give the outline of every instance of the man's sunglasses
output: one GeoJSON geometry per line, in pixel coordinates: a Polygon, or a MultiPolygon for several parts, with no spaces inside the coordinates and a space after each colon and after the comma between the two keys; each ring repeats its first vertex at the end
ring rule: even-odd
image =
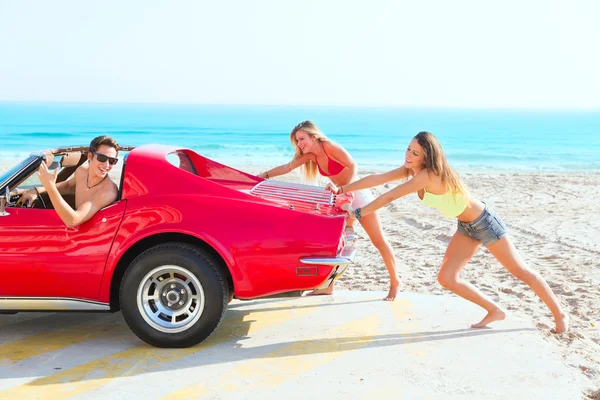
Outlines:
{"type": "Polygon", "coordinates": [[[116,165],[118,161],[118,158],[106,156],[106,155],[98,153],[94,151],[91,151],[92,154],[96,155],[98,161],[102,163],[106,162],[108,159],[109,164],[112,165],[116,165]]]}

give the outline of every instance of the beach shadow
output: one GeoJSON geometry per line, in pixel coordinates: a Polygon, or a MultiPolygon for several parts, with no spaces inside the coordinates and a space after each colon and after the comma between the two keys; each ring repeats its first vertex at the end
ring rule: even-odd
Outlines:
{"type": "Polygon", "coordinates": [[[23,312],[13,315],[0,315],[0,345],[13,340],[10,338],[14,335],[19,337],[51,332],[57,330],[65,331],[72,327],[74,329],[82,327],[85,332],[87,326],[92,327],[114,325],[116,320],[122,320],[120,313],[116,314],[108,313],[95,313],[81,312],[47,313],[32,312],[32,313],[23,312]]]}
{"type": "Polygon", "coordinates": [[[309,301],[313,301],[318,297],[314,296],[304,296],[291,300],[288,298],[284,299],[255,300],[251,300],[229,305],[228,310],[237,310],[239,308],[250,307],[256,304],[279,304],[283,300],[289,305],[284,306],[267,308],[263,307],[254,310],[248,309],[248,312],[256,312],[269,311],[298,309],[315,308],[350,305],[376,302],[378,303],[383,302],[382,298],[378,298],[353,301],[337,302],[333,300],[331,302],[321,303],[317,302],[301,305],[303,300],[309,301]]]}
{"type": "MultiPolygon", "coordinates": [[[[3,355],[10,359],[10,350],[2,351],[1,345],[15,341],[25,346],[38,346],[50,351],[51,347],[44,346],[43,342],[60,343],[63,335],[73,343],[81,343],[92,338],[109,337],[118,342],[129,336],[130,341],[145,345],[131,331],[124,320],[120,312],[114,313],[73,312],[43,313],[20,313],[13,315],[0,315],[0,366],[7,363],[2,359],[3,355]],[[100,330],[102,335],[97,335],[100,330]]],[[[341,302],[315,303],[301,304],[302,297],[292,302],[288,299],[253,300],[246,303],[238,303],[230,305],[227,310],[223,321],[211,336],[199,345],[210,344],[212,339],[225,337],[229,340],[247,338],[249,330],[256,319],[248,319],[250,314],[256,317],[269,312],[290,310],[313,309],[335,306],[344,306],[372,302],[381,302],[377,299],[341,302]],[[257,304],[273,303],[273,307],[252,308],[257,304]],[[281,303],[283,306],[274,306],[281,303]],[[245,308],[240,310],[236,308],[245,308]]],[[[108,340],[94,347],[104,347],[111,349],[112,343],[108,340]]],[[[36,354],[45,354],[43,349],[36,354]]]]}
{"type": "MultiPolygon", "coordinates": [[[[341,353],[366,348],[395,346],[436,341],[443,341],[462,338],[530,331],[536,331],[532,328],[518,328],[514,329],[487,329],[483,330],[465,329],[438,331],[426,331],[379,335],[343,336],[319,339],[294,341],[284,341],[265,345],[245,347],[239,342],[247,338],[238,336],[240,332],[224,334],[231,339],[223,342],[223,336],[219,335],[214,336],[194,348],[186,349],[156,349],[147,345],[142,345],[148,349],[149,357],[141,355],[137,362],[141,364],[152,365],[154,361],[182,352],[183,357],[172,363],[161,364],[134,372],[128,371],[128,376],[142,375],[148,372],[171,372],[191,368],[243,361],[251,361],[257,359],[276,359],[285,358],[291,355],[311,355],[341,353]],[[216,358],[214,353],[211,357],[205,357],[208,349],[219,350],[216,358]],[[292,346],[294,350],[290,353],[286,350],[292,346]]],[[[65,383],[75,383],[95,379],[93,374],[73,374],[65,383]]],[[[26,384],[28,386],[45,386],[49,384],[42,378],[26,384]]],[[[233,315],[230,323],[243,323],[243,315],[233,315]]],[[[368,368],[368,361],[365,359],[365,368],[368,368]]]]}
{"type": "MultiPolygon", "coordinates": [[[[469,328],[465,329],[442,331],[431,331],[378,335],[337,337],[313,340],[306,340],[290,342],[284,342],[256,347],[252,347],[252,353],[262,350],[266,354],[259,357],[253,357],[250,355],[238,354],[235,359],[229,359],[225,362],[244,360],[254,358],[276,358],[288,356],[284,354],[276,353],[275,350],[291,345],[301,347],[303,351],[301,355],[319,354],[341,352],[359,348],[378,347],[383,347],[435,341],[439,341],[470,337],[528,331],[534,331],[537,329],[529,328],[499,329],[476,329],[469,328]]],[[[244,347],[240,349],[243,353],[244,347]]]]}

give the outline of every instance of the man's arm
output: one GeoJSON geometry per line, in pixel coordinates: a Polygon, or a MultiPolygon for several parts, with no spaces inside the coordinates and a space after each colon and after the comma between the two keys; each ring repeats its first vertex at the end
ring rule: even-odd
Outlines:
{"type": "Polygon", "coordinates": [[[54,199],[50,196],[57,212],[65,224],[66,225],[71,228],[75,227],[89,220],[101,209],[107,206],[116,200],[117,194],[111,190],[100,193],[91,200],[80,205],[80,207],[75,211],[70,207],[62,197],[63,196],[58,195],[59,202],[59,206],[57,207],[54,199]]]}
{"type": "Polygon", "coordinates": [[[69,204],[65,201],[59,192],[55,183],[57,172],[55,169],[54,174],[49,172],[44,162],[40,167],[39,175],[41,181],[45,188],[56,211],[63,222],[70,228],[80,225],[93,217],[97,211],[115,201],[117,197],[117,192],[113,185],[111,189],[99,193],[91,200],[80,205],[77,210],[73,210],[69,204]]]}
{"type": "MultiPolygon", "coordinates": [[[[44,186],[23,190],[18,190],[16,194],[21,196],[17,202],[17,205],[25,204],[29,201],[31,203],[40,195],[47,192],[44,186]]],[[[55,185],[60,194],[67,194],[75,192],[75,183],[76,181],[74,177],[70,179],[56,184],[55,185]]]]}

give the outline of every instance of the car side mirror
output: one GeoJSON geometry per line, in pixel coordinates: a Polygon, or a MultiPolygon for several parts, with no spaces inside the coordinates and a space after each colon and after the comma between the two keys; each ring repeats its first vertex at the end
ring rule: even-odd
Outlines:
{"type": "Polygon", "coordinates": [[[0,217],[10,215],[5,209],[10,200],[10,192],[7,184],[6,188],[5,195],[0,198],[0,217]]]}

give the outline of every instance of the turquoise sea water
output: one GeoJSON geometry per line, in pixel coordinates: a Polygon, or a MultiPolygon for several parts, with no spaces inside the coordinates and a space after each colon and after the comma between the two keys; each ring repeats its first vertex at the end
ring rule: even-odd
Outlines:
{"type": "Polygon", "coordinates": [[[102,134],[113,136],[120,144],[137,145],[148,143],[171,144],[190,148],[217,161],[239,168],[249,165],[272,166],[289,161],[293,154],[288,132],[300,121],[311,119],[333,140],[343,145],[363,169],[385,170],[402,164],[406,147],[414,135],[422,130],[429,130],[440,139],[451,165],[458,169],[569,170],[600,170],[600,111],[556,111],[459,110],[266,106],[151,105],[71,103],[0,103],[0,163],[10,162],[34,151],[53,147],[86,144],[95,136],[102,134]]]}

